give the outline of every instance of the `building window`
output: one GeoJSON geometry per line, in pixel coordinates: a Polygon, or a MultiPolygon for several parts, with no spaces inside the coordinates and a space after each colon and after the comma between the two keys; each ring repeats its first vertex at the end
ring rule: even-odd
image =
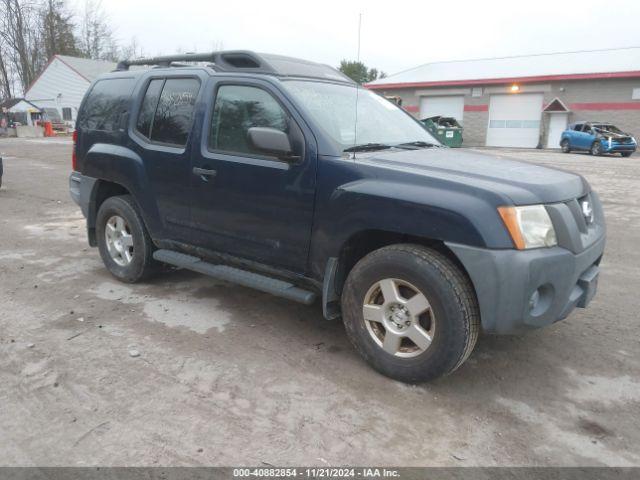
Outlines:
{"type": "Polygon", "coordinates": [[[71,121],[72,119],[72,111],[70,107],[63,107],[62,110],[62,116],[64,121],[71,121]]]}
{"type": "Polygon", "coordinates": [[[632,92],[632,99],[635,100],[640,100],[640,88],[634,88],[632,92]]]}

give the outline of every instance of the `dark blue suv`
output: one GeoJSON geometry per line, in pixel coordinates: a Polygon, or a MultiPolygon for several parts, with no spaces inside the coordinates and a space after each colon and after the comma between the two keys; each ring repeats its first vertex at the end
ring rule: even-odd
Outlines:
{"type": "Polygon", "coordinates": [[[418,122],[391,102],[359,86],[329,66],[285,57],[239,51],[165,57],[120,63],[117,70],[94,81],[83,101],[78,116],[70,190],[86,217],[90,245],[98,247],[106,267],[118,280],[137,282],[157,272],[161,263],[185,268],[307,304],[320,300],[326,319],[342,318],[349,338],[360,354],[378,371],[405,382],[425,381],[456,370],[471,353],[479,332],[510,333],[548,325],[566,317],[575,307],[585,307],[594,296],[605,242],[605,225],[600,201],[582,176],[441,146],[418,122]],[[128,69],[133,64],[156,66],[148,69],[128,69]]]}

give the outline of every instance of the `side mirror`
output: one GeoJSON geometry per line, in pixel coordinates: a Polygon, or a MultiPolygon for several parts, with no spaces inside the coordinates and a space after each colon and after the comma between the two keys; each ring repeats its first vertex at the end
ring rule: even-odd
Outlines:
{"type": "Polygon", "coordinates": [[[285,160],[298,159],[291,154],[293,154],[291,144],[287,134],[276,129],[263,127],[253,127],[248,129],[247,135],[249,144],[253,149],[265,154],[272,155],[285,160]]]}

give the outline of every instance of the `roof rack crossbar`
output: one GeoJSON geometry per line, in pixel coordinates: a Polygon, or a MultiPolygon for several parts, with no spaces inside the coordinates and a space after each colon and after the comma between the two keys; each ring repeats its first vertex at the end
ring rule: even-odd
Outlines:
{"type": "Polygon", "coordinates": [[[223,51],[204,53],[191,53],[170,55],[139,59],[121,61],[117,64],[116,71],[124,71],[128,70],[130,66],[149,65],[153,65],[161,67],[170,67],[173,62],[209,62],[213,63],[216,70],[221,71],[226,71],[241,70],[246,71],[277,74],[276,70],[257,54],[250,51],[239,50],[237,51],[223,51]]]}

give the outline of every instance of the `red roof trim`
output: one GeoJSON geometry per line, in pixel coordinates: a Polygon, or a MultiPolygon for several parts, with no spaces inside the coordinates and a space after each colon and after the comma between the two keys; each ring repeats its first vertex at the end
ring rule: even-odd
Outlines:
{"type": "Polygon", "coordinates": [[[369,89],[378,90],[440,86],[486,85],[491,84],[520,83],[527,83],[551,81],[570,80],[604,79],[617,78],[635,78],[640,77],[640,71],[630,71],[628,72],[621,72],[599,73],[577,74],[553,75],[503,78],[485,79],[461,80],[421,82],[395,83],[375,85],[369,84],[364,85],[369,89]]]}
{"type": "Polygon", "coordinates": [[[60,56],[56,55],[55,55],[62,63],[68,67],[77,74],[90,83],[92,81],[82,74],[68,63],[63,60],[60,56]]]}
{"type": "Polygon", "coordinates": [[[488,111],[489,107],[488,104],[484,104],[480,105],[464,105],[464,111],[470,111],[483,112],[488,111]]]}
{"type": "Polygon", "coordinates": [[[570,104],[570,108],[574,110],[581,110],[585,111],[594,110],[640,110],[640,102],[593,102],[589,103],[574,103],[570,104]]]}
{"type": "Polygon", "coordinates": [[[408,112],[418,112],[419,110],[418,106],[414,105],[409,105],[401,107],[408,112]]]}

